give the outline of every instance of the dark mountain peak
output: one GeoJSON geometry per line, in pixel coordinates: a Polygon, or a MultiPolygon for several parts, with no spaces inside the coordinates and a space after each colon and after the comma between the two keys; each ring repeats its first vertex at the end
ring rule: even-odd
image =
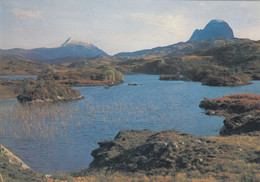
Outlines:
{"type": "Polygon", "coordinates": [[[224,20],[218,19],[214,19],[212,20],[207,24],[216,23],[226,23],[227,24],[224,20]]]}
{"type": "Polygon", "coordinates": [[[193,33],[189,41],[204,40],[216,39],[225,38],[230,39],[234,39],[233,31],[229,25],[224,20],[214,19],[207,24],[203,30],[196,29],[193,33]]]}

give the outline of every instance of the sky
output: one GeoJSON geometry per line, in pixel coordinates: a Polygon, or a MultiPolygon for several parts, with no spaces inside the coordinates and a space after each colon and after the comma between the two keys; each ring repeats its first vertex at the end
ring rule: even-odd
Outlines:
{"type": "Polygon", "coordinates": [[[260,2],[254,1],[190,1],[158,0],[0,0],[0,49],[21,48],[58,47],[70,37],[93,44],[111,55],[121,52],[128,52],[161,46],[165,46],[179,42],[184,42],[188,40],[195,29],[203,29],[210,20],[215,19],[221,19],[227,22],[233,30],[235,37],[244,38],[248,38],[254,40],[260,40],[260,2]]]}

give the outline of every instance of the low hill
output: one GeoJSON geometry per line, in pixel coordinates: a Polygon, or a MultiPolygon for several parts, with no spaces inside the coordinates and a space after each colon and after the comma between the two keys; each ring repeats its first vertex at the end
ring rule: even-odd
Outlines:
{"type": "Polygon", "coordinates": [[[49,70],[54,68],[53,66],[43,63],[36,62],[29,59],[22,58],[13,56],[0,56],[0,75],[36,75],[41,72],[44,71],[49,70]]]}
{"type": "Polygon", "coordinates": [[[137,57],[141,58],[148,57],[161,57],[177,55],[183,55],[192,53],[196,51],[201,50],[217,47],[219,47],[223,46],[227,44],[231,44],[237,42],[239,42],[250,41],[246,39],[214,39],[212,40],[201,40],[195,41],[181,42],[167,46],[163,47],[158,47],[151,49],[142,50],[133,52],[124,52],[116,54],[115,57],[137,57]]]}
{"type": "Polygon", "coordinates": [[[249,42],[239,43],[227,45],[217,48],[210,49],[203,53],[199,55],[204,56],[211,56],[214,58],[214,62],[218,64],[219,65],[224,66],[235,69],[240,70],[246,74],[250,75],[254,79],[260,79],[260,41],[251,41],[249,42]]]}
{"type": "Polygon", "coordinates": [[[104,65],[108,64],[108,65],[113,62],[119,62],[120,60],[114,57],[108,57],[100,55],[96,56],[86,57],[66,57],[53,59],[45,61],[44,62],[49,64],[54,65],[64,66],[70,68],[84,69],[85,68],[95,68],[104,65]]]}

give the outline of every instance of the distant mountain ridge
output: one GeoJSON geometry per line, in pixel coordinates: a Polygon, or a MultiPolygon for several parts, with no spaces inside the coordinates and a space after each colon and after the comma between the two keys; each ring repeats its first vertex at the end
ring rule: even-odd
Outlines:
{"type": "Polygon", "coordinates": [[[113,56],[118,57],[146,57],[159,56],[163,57],[168,56],[175,56],[189,54],[195,51],[200,51],[200,50],[218,47],[238,42],[244,42],[251,41],[248,39],[239,39],[235,38],[233,39],[219,39],[203,40],[193,41],[181,42],[167,46],[163,47],[158,47],[150,49],[143,50],[132,52],[122,52],[115,55],[113,56]]]}
{"type": "Polygon", "coordinates": [[[25,49],[18,49],[20,48],[5,50],[0,50],[0,54],[2,55],[15,56],[32,59],[32,60],[41,61],[58,58],[65,57],[71,57],[75,56],[77,57],[96,56],[100,55],[105,56],[109,56],[108,54],[94,45],[89,43],[82,42],[72,38],[68,38],[60,47],[52,48],[45,48],[25,49]]]}
{"type": "Polygon", "coordinates": [[[162,56],[169,55],[181,55],[193,52],[194,51],[207,48],[216,47],[240,41],[245,41],[245,39],[236,39],[233,34],[233,30],[230,27],[225,21],[213,19],[206,26],[203,30],[200,30],[196,29],[193,33],[190,39],[186,42],[181,42],[167,46],[161,47],[157,47],[150,49],[141,50],[132,52],[122,52],[115,55],[113,56],[120,57],[125,57],[146,56],[157,55],[161,54],[162,56]]]}
{"type": "MultiPolygon", "coordinates": [[[[160,47],[156,47],[151,49],[147,49],[131,52],[121,52],[112,56],[118,59],[127,59],[131,57],[138,57],[136,58],[145,57],[147,58],[156,57],[175,56],[189,54],[193,52],[211,48],[218,47],[238,42],[251,41],[247,39],[239,39],[234,37],[233,31],[229,25],[223,20],[218,20],[214,19],[207,24],[203,30],[196,29],[189,40],[185,42],[181,42],[174,44],[166,46],[160,47]]],[[[58,62],[62,62],[66,59],[71,59],[69,60],[77,59],[80,57],[84,57],[103,56],[110,57],[107,53],[92,44],[80,41],[73,38],[68,38],[60,47],[52,48],[40,48],[27,50],[25,49],[18,49],[0,50],[0,55],[16,56],[24,58],[28,58],[33,60],[45,62],[49,62],[49,64],[51,60],[58,60],[58,62]]]]}

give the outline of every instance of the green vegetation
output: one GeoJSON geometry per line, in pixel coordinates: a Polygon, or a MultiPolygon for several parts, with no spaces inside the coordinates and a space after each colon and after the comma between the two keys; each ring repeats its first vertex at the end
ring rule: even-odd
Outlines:
{"type": "Polygon", "coordinates": [[[124,78],[122,73],[113,68],[109,66],[104,66],[97,68],[101,70],[104,72],[104,78],[105,80],[109,80],[111,85],[118,84],[124,82],[124,78]]]}
{"type": "Polygon", "coordinates": [[[0,98],[14,98],[18,96],[22,91],[24,88],[35,83],[35,80],[29,78],[22,80],[17,80],[1,79],[0,77],[0,94],[1,92],[0,98]]]}

